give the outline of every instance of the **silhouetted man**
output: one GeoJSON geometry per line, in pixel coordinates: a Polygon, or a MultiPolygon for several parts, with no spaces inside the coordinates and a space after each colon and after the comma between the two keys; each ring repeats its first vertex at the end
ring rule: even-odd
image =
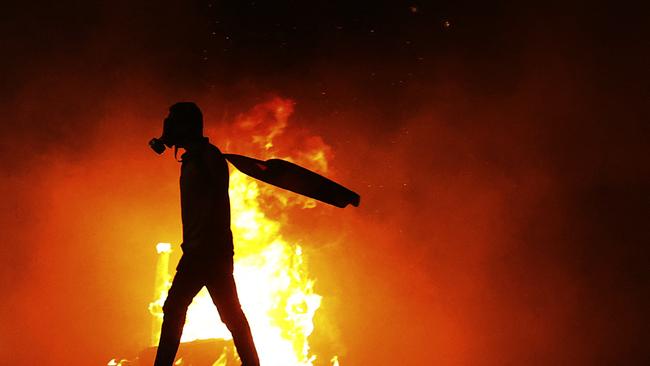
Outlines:
{"type": "Polygon", "coordinates": [[[201,111],[194,103],[183,102],[172,105],[164,122],[163,134],[160,139],[153,139],[150,143],[152,148],[160,154],[166,147],[184,148],[185,152],[181,157],[182,162],[180,179],[181,211],[183,230],[182,256],[177,267],[173,281],[163,308],[164,316],[158,349],[154,366],[171,366],[178,349],[188,307],[201,288],[206,286],[222,320],[230,331],[243,366],[259,366],[259,361],[248,322],[240,306],[233,274],[233,241],[230,226],[230,205],[228,193],[229,179],[227,163],[221,152],[203,136],[203,120],[201,111]]]}

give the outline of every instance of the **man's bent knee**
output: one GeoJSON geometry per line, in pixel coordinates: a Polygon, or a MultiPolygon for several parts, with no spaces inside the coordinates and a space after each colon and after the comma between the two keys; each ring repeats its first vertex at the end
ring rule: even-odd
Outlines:
{"type": "Polygon", "coordinates": [[[162,308],[163,312],[165,316],[183,315],[186,313],[191,301],[184,301],[181,299],[177,299],[168,297],[165,302],[162,308]]]}
{"type": "Polygon", "coordinates": [[[219,309],[219,314],[222,321],[230,330],[233,327],[237,328],[241,323],[248,323],[245,315],[240,306],[233,306],[231,307],[219,309]]]}

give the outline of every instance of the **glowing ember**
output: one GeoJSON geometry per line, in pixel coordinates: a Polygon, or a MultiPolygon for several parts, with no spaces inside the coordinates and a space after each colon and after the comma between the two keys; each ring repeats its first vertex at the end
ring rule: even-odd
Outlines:
{"type": "MultiPolygon", "coordinates": [[[[308,208],[316,206],[314,201],[277,189],[255,180],[231,168],[229,193],[231,198],[232,226],[235,243],[235,276],[241,303],[250,323],[262,364],[266,366],[311,365],[317,356],[311,354],[308,339],[313,330],[313,317],[321,302],[321,297],[313,291],[314,281],[309,278],[301,247],[286,242],[281,235],[282,222],[269,218],[267,205],[262,206],[261,202],[272,202],[279,210],[293,206],[308,208]]],[[[254,154],[263,154],[268,156],[254,156],[261,159],[276,157],[297,161],[306,166],[322,173],[326,172],[328,147],[318,138],[308,143],[308,148],[292,156],[273,156],[275,145],[273,140],[284,132],[289,115],[293,112],[293,101],[275,99],[270,102],[259,105],[246,115],[239,116],[237,124],[241,129],[252,131],[253,148],[258,147],[254,154]]],[[[215,338],[231,339],[231,335],[220,319],[205,287],[197,296],[189,308],[181,342],[215,338]]],[[[157,344],[162,313],[161,307],[166,297],[170,279],[167,270],[169,247],[159,243],[157,247],[160,257],[158,269],[165,280],[161,288],[158,282],[156,291],[161,296],[149,305],[155,319],[152,346],[157,344]]],[[[336,356],[329,361],[334,365],[338,365],[338,360],[336,356]]]]}

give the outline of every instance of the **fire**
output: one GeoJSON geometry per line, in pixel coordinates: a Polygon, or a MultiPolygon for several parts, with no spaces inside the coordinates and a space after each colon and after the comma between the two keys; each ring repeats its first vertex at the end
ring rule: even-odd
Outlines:
{"type": "MultiPolygon", "coordinates": [[[[287,215],[271,215],[276,212],[283,212],[291,206],[310,208],[316,206],[314,201],[270,186],[255,180],[231,167],[229,192],[231,200],[232,227],[235,243],[235,276],[242,307],[248,318],[262,364],[266,366],[311,365],[316,358],[310,351],[308,338],[314,329],[313,318],[321,303],[321,297],[314,290],[314,280],[310,278],[301,246],[287,242],[282,235],[283,218],[287,215]]],[[[278,157],[294,161],[324,174],[327,170],[327,157],[330,153],[329,148],[320,138],[312,137],[303,140],[303,149],[291,156],[281,156],[274,139],[281,137],[287,125],[288,118],[293,112],[293,101],[276,98],[267,103],[261,104],[236,119],[235,126],[242,134],[250,137],[253,152],[246,152],[260,159],[278,157]]],[[[231,339],[231,335],[220,319],[205,287],[196,297],[189,308],[181,342],[215,338],[231,339]]],[[[157,284],[157,292],[160,296],[150,304],[150,310],[154,316],[154,332],[152,336],[152,346],[157,344],[162,314],[161,308],[166,297],[171,278],[167,271],[170,246],[159,243],[157,250],[160,256],[158,270],[163,280],[157,284]]],[[[336,356],[329,361],[336,366],[339,362],[336,356]]]]}

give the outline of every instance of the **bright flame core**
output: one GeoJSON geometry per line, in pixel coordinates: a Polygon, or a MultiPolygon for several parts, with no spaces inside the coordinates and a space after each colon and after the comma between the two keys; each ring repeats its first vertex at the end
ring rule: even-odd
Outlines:
{"type": "MultiPolygon", "coordinates": [[[[231,168],[229,193],[231,198],[232,228],[235,244],[235,267],[234,272],[241,304],[250,324],[262,365],[268,366],[311,365],[317,356],[310,354],[308,338],[314,329],[313,318],[321,303],[321,297],[313,291],[314,281],[309,278],[301,247],[285,241],[281,234],[282,221],[270,218],[261,203],[272,201],[280,210],[295,205],[304,209],[315,207],[315,201],[261,183],[231,168]]],[[[293,111],[293,102],[277,98],[267,103],[259,105],[245,115],[239,116],[237,123],[241,128],[255,131],[252,141],[265,156],[255,156],[263,159],[274,157],[274,138],[282,134],[287,124],[287,118],[293,111]]],[[[189,307],[181,342],[188,342],[200,339],[220,338],[231,339],[231,335],[220,319],[207,291],[204,287],[189,307]]],[[[291,160],[298,160],[307,167],[323,173],[327,170],[326,156],[329,148],[317,137],[315,143],[310,144],[310,151],[301,151],[296,157],[279,156],[291,160]]],[[[167,294],[170,278],[166,272],[167,280],[162,288],[156,290],[160,297],[150,304],[150,310],[155,317],[154,328],[159,325],[163,315],[161,309],[167,294]]],[[[157,246],[158,253],[162,255],[158,269],[167,264],[170,247],[161,244],[157,246]]],[[[159,337],[159,326],[152,337],[152,345],[156,344],[159,337]]],[[[334,357],[331,362],[338,365],[338,360],[334,357]]]]}
{"type": "Polygon", "coordinates": [[[169,243],[158,243],[156,246],[156,250],[158,254],[171,252],[171,244],[169,243]]]}

